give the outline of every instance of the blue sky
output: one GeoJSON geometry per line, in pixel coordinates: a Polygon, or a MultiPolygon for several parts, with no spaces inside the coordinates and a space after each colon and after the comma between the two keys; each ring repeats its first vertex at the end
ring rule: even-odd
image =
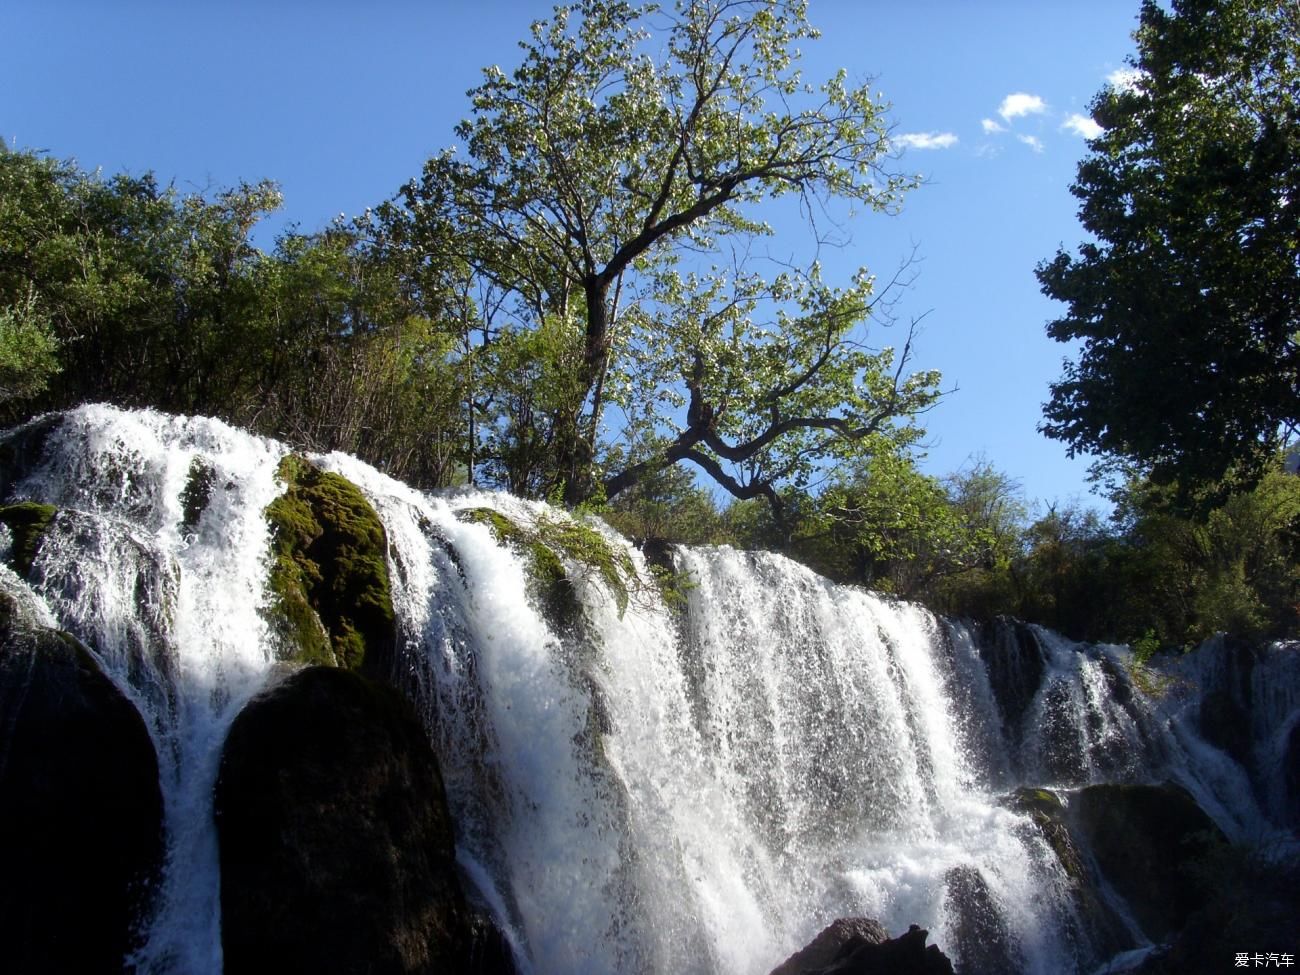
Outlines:
{"type": "MultiPolygon", "coordinates": [[[[1068,460],[1063,446],[1036,433],[1041,405],[1068,349],[1045,338],[1043,325],[1062,310],[1038,293],[1034,265],[1082,239],[1068,187],[1085,148],[1087,103],[1131,52],[1139,0],[893,0],[810,0],[810,18],[824,36],[805,47],[804,76],[816,83],[843,66],[852,80],[868,80],[891,103],[897,141],[910,145],[902,165],[927,177],[896,217],[866,215],[852,223],[849,246],[821,256],[830,283],[864,263],[885,278],[916,247],[919,275],[897,311],[904,319],[924,316],[915,363],[940,370],[954,392],[926,418],[929,472],[942,476],[982,456],[1020,482],[1029,500],[1099,502],[1087,492],[1085,460],[1068,460]]],[[[217,189],[243,180],[274,179],[282,186],[286,206],[258,237],[266,244],[288,223],[313,231],[341,212],[350,216],[392,195],[435,151],[456,142],[451,128],[469,109],[465,94],[488,64],[512,68],[529,22],[549,14],[550,3],[500,0],[472,3],[405,0],[267,0],[263,3],[172,0],[5,0],[0,3],[0,32],[6,54],[0,93],[0,134],[10,146],[40,150],[109,172],[154,172],[183,191],[217,189]]]]}

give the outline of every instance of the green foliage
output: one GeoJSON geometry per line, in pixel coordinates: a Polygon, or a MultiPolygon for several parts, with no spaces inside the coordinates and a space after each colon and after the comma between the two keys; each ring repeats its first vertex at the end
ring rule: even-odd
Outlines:
{"type": "Polygon", "coordinates": [[[965,568],[978,554],[978,539],[960,519],[940,480],[921,474],[907,455],[878,453],[834,481],[818,499],[817,514],[800,524],[795,547],[808,553],[809,562],[828,575],[910,598],[927,591],[938,577],[965,568]]]}
{"type": "Polygon", "coordinates": [[[678,465],[657,470],[611,501],[599,514],[613,528],[638,544],[671,542],[692,545],[718,544],[734,540],[711,494],[697,485],[690,470],[678,465]]]}
{"type": "Polygon", "coordinates": [[[1146,483],[1133,485],[1122,499],[1118,514],[1125,522],[1134,553],[1132,569],[1136,575],[1150,577],[1139,587],[1149,620],[1162,644],[1177,646],[1192,645],[1221,630],[1246,637],[1293,636],[1300,624],[1300,477],[1283,471],[1277,462],[1252,491],[1237,493],[1202,519],[1184,517],[1175,504],[1175,491],[1146,483]]]}
{"type": "Polygon", "coordinates": [[[430,266],[463,266],[462,290],[480,295],[461,355],[474,350],[495,391],[470,446],[490,479],[535,496],[561,495],[572,506],[602,489],[610,500],[666,466],[689,460],[738,498],[763,497],[778,508],[785,487],[806,485],[821,463],[909,441],[917,435],[907,421],[935,401],[936,374],[905,375],[911,347],[869,353],[861,340],[862,323],[883,309],[872,278],[863,270],[842,290],[824,285],[815,265],[770,276],[734,259],[752,238],[770,232],[753,211],[762,202],[793,194],[843,200],[877,211],[892,211],[914,180],[886,169],[891,149],[884,110],[865,87],[851,88],[842,73],[814,91],[797,71],[798,44],[816,38],[800,0],[681,0],[670,11],[613,0],[582,0],[533,25],[520,65],[511,75],[493,66],[471,93],[473,115],[457,128],[465,149],[436,155],[404,190],[406,232],[430,266]],[[604,430],[610,416],[625,424],[625,445],[613,449],[604,430]]]}
{"type": "Polygon", "coordinates": [[[1042,431],[1067,443],[1072,453],[1096,452],[1109,462],[1133,462],[1160,484],[1180,484],[1180,503],[1189,504],[1200,491],[1202,510],[1262,476],[1283,439],[1296,426],[1296,389],[1300,381],[1300,218],[1300,8],[1291,0],[1176,0],[1169,6],[1143,0],[1133,86],[1111,87],[1095,98],[1091,113],[1104,130],[1079,169],[1073,192],[1082,201],[1080,220],[1093,239],[1072,256],[1062,251],[1036,270],[1046,295],[1069,304],[1069,313],[1047,326],[1050,337],[1083,347],[1053,389],[1042,431]]]}
{"type": "Polygon", "coordinates": [[[638,575],[630,555],[623,549],[610,544],[595,528],[573,519],[539,518],[532,529],[521,525],[492,508],[472,508],[457,513],[462,520],[489,526],[498,541],[527,553],[535,592],[554,621],[571,623],[576,612],[580,611],[563,561],[592,569],[599,575],[615,599],[620,617],[626,610],[629,598],[629,586],[638,583],[638,575]]]}
{"type": "Polygon", "coordinates": [[[33,294],[29,292],[26,298],[17,305],[0,308],[0,403],[33,397],[42,392],[52,377],[61,370],[57,354],[59,344],[38,305],[33,294]]]}
{"type": "Polygon", "coordinates": [[[267,507],[266,514],[272,530],[272,562],[270,588],[277,598],[271,620],[279,631],[291,659],[301,663],[333,665],[388,677],[384,668],[391,663],[396,639],[395,620],[387,570],[387,541],[381,521],[361,492],[341,475],[321,471],[299,456],[287,455],[278,472],[287,490],[267,507]]]}
{"type": "Polygon", "coordinates": [[[247,239],[258,218],[278,206],[279,194],[271,183],[242,184],[209,200],[158,187],[152,175],[103,177],[82,172],[73,164],[0,147],[0,309],[4,309],[3,344],[16,343],[14,356],[6,355],[3,368],[14,369],[23,396],[44,395],[20,407],[6,403],[11,419],[21,409],[56,407],[90,398],[183,411],[199,410],[220,391],[241,388],[250,362],[242,350],[249,338],[260,255],[247,239]]]}

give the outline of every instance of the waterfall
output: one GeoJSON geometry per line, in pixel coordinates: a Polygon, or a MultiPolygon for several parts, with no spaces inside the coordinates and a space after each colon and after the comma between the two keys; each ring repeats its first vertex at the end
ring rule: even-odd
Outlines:
{"type": "MultiPolygon", "coordinates": [[[[491,509],[535,539],[572,519],[548,506],[481,492],[422,494],[343,454],[311,458],[359,487],[384,522],[399,641],[397,682],[418,706],[437,752],[457,830],[457,859],[476,896],[495,914],[526,973],[766,973],[837,916],[872,915],[896,933],[918,923],[943,947],[958,943],[972,884],[1004,934],[1007,963],[1039,975],[1080,970],[1090,956],[1061,864],[1006,795],[1018,786],[1074,788],[1094,782],[1180,782],[1233,837],[1259,835],[1284,815],[1287,799],[1267,782],[1294,731],[1300,699],[1295,668],[1280,652],[1260,659],[1243,683],[1264,701],[1250,737],[1255,774],[1203,738],[1196,696],[1181,688],[1215,679],[1199,661],[1172,666],[1168,693],[1149,695],[1133,682],[1125,647],[1083,647],[1034,626],[943,621],[919,607],[830,583],[783,557],[718,548],[679,549],[671,568],[678,599],[663,599],[660,577],[633,546],[597,522],[585,526],[615,555],[616,573],[564,556],[580,614],[562,623],[537,600],[527,546],[506,544],[475,511],[491,509]]],[[[212,421],[88,406],[9,437],[42,437],[38,460],[0,475],[6,496],[59,507],[27,583],[49,616],[96,651],[106,672],[144,714],[160,758],[168,850],[160,895],[136,964],[144,972],[221,972],[218,857],[210,800],[224,736],[239,708],[276,676],[281,655],[265,619],[269,538],[263,510],[283,489],[275,473],[288,448],[212,421]]]]}

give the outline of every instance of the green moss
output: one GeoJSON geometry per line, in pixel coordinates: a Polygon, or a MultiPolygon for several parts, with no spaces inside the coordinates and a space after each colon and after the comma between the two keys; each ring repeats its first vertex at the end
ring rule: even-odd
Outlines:
{"type": "Polygon", "coordinates": [[[13,542],[10,561],[16,570],[24,576],[29,574],[44,535],[57,510],[54,506],[32,502],[20,502],[0,507],[0,521],[9,527],[13,536],[13,542]]]}
{"type": "Polygon", "coordinates": [[[1050,790],[1021,787],[1005,799],[1004,803],[1008,808],[1026,815],[1031,819],[1055,854],[1066,874],[1077,887],[1085,878],[1083,863],[1071,837],[1065,821],[1065,808],[1059,796],[1050,790]]]}
{"type": "Polygon", "coordinates": [[[457,511],[458,520],[470,523],[487,525],[498,542],[505,544],[515,544],[525,542],[530,534],[516,524],[507,516],[493,509],[485,507],[479,507],[457,511]]]}
{"type": "Polygon", "coordinates": [[[577,522],[540,519],[534,530],[519,525],[502,513],[490,508],[472,508],[457,512],[461,521],[488,525],[498,542],[518,549],[528,555],[532,592],[550,622],[563,629],[576,624],[582,614],[576,591],[565,569],[563,559],[589,566],[598,572],[617,602],[620,618],[627,609],[629,580],[636,580],[635,567],[628,553],[611,546],[595,529],[577,522]]]}
{"type": "Polygon", "coordinates": [[[272,565],[270,586],[276,598],[274,623],[293,649],[293,661],[332,665],[384,675],[396,642],[395,619],[386,562],[387,540],[380,518],[356,486],[339,475],[321,471],[303,458],[291,455],[282,460],[278,473],[288,489],[265,510],[272,529],[272,565]]]}
{"type": "Polygon", "coordinates": [[[550,548],[559,550],[571,560],[591,567],[598,572],[615,598],[620,618],[625,613],[628,602],[628,582],[637,578],[634,564],[626,551],[610,545],[597,530],[575,521],[551,521],[543,518],[538,525],[539,538],[550,548]]]}

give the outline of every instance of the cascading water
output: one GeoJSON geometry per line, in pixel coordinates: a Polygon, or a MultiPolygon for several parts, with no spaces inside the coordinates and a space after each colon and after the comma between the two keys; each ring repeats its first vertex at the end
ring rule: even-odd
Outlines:
{"type": "MultiPolygon", "coordinates": [[[[677,551],[674,568],[685,606],[668,606],[640,552],[597,525],[621,569],[614,575],[572,557],[566,566],[581,612],[567,623],[544,611],[526,544],[506,545],[474,511],[489,507],[535,542],[569,517],[537,504],[477,492],[435,497],[412,490],[351,458],[335,454],[313,460],[357,484],[384,521],[400,647],[398,683],[417,701],[438,754],[457,830],[458,863],[509,937],[523,970],[539,973],[682,972],[763,975],[835,917],[869,914],[896,932],[918,922],[946,949],[960,944],[973,887],[1003,934],[1005,963],[1041,975],[1085,969],[1096,957],[1081,930],[1062,867],[1027,818],[999,799],[1019,785],[1079,786],[1094,781],[1179,781],[1234,837],[1258,834],[1287,800],[1250,784],[1246,770],[1200,738],[1190,697],[1149,698],[1131,682],[1124,648],[1081,647],[1034,627],[981,630],[824,580],[784,558],[720,548],[677,551]]],[[[141,971],[221,971],[218,858],[210,801],[222,740],[237,710],[273,677],[279,652],[265,622],[268,534],[263,511],[282,489],[274,473],[287,448],[208,422],[90,407],[65,415],[47,435],[38,464],[6,479],[8,498],[45,501],[60,508],[29,578],[48,614],[99,652],[106,670],[146,716],[162,766],[168,851],[161,896],[138,961],[141,971]]],[[[1260,768],[1279,762],[1299,710],[1295,666],[1268,658],[1256,668],[1271,703],[1255,734],[1260,768]]]]}
{"type": "Polygon", "coordinates": [[[224,735],[239,708],[263,685],[274,656],[260,609],[265,599],[267,527],[262,511],[280,492],[273,475],[284,448],[211,421],[89,407],[67,414],[46,436],[39,461],[10,487],[10,495],[56,505],[60,509],[33,566],[33,587],[59,625],[98,651],[105,671],[140,709],[156,746],[162,782],[167,840],[159,906],[136,964],[143,972],[220,971],[217,851],[210,798],[224,735]],[[186,490],[206,493],[203,506],[186,517],[186,490]]]}

